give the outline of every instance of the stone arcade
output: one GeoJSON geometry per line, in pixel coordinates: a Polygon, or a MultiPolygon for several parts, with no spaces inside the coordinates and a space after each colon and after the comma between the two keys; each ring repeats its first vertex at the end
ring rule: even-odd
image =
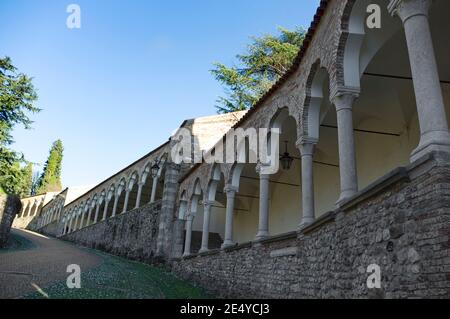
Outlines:
{"type": "MultiPolygon", "coordinates": [[[[450,297],[450,137],[447,123],[450,115],[450,45],[448,41],[450,2],[446,0],[330,0],[321,2],[302,47],[290,71],[249,111],[185,121],[181,127],[191,129],[194,143],[202,150],[213,150],[230,128],[280,128],[280,145],[287,141],[287,151],[294,160],[289,170],[280,169],[276,174],[265,175],[260,164],[245,163],[177,165],[171,161],[172,139],[149,154],[67,204],[54,205],[47,203],[37,215],[32,208],[33,222],[31,228],[73,242],[148,262],[164,262],[176,273],[221,296],[231,297],[314,298],[367,298],[450,297]],[[382,29],[368,29],[365,24],[369,4],[378,4],[382,9],[382,29]],[[368,289],[366,268],[372,264],[379,264],[382,274],[381,289],[368,289]]],[[[24,205],[24,216],[30,216],[27,210],[30,205],[24,205]]]]}

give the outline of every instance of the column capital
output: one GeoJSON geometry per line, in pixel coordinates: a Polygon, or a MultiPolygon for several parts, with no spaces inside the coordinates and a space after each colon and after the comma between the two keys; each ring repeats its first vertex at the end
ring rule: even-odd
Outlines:
{"type": "Polygon", "coordinates": [[[296,146],[300,151],[302,147],[306,145],[310,145],[314,146],[318,144],[318,139],[313,137],[305,136],[301,136],[296,142],[296,146]]]}
{"type": "Polygon", "coordinates": [[[260,162],[258,162],[255,169],[256,173],[262,178],[269,178],[270,174],[266,173],[269,172],[270,172],[271,166],[266,164],[264,164],[260,162]]]}
{"type": "Polygon", "coordinates": [[[352,109],[354,101],[359,97],[359,90],[355,90],[347,88],[340,90],[336,92],[331,96],[330,95],[330,100],[335,107],[337,111],[338,112],[345,109],[350,110],[352,109]]]}
{"type": "Polygon", "coordinates": [[[238,193],[238,187],[235,186],[230,184],[227,184],[224,188],[224,192],[228,193],[227,194],[227,196],[230,194],[234,195],[237,191],[238,193]]]}
{"type": "Polygon", "coordinates": [[[210,200],[205,200],[204,199],[203,204],[204,207],[209,206],[209,207],[213,206],[215,202],[210,200]]]}
{"type": "Polygon", "coordinates": [[[391,0],[388,6],[389,13],[393,16],[397,16],[401,19],[403,23],[410,18],[416,16],[420,15],[428,17],[429,11],[431,4],[432,0],[391,0]]]}

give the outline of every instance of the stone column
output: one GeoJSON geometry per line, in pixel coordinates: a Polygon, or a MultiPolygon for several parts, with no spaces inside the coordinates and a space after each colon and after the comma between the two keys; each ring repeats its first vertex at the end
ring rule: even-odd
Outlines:
{"type": "Polygon", "coordinates": [[[189,215],[187,218],[186,222],[186,226],[185,245],[184,252],[183,256],[185,257],[190,255],[191,253],[191,246],[192,230],[193,216],[189,215]]]}
{"type": "Polygon", "coordinates": [[[82,229],[84,227],[84,223],[86,212],[84,209],[81,215],[81,219],[80,222],[79,229],[82,229]]]}
{"type": "Polygon", "coordinates": [[[317,143],[317,140],[303,137],[298,142],[301,156],[302,174],[302,219],[299,226],[300,230],[301,229],[311,224],[315,221],[315,213],[314,190],[313,163],[313,159],[315,147],[317,143]]]}
{"type": "Polygon", "coordinates": [[[202,230],[202,241],[201,248],[199,252],[201,253],[203,252],[207,252],[209,249],[209,235],[210,217],[211,209],[214,202],[210,201],[204,201],[203,205],[204,207],[203,232],[202,230]]]}
{"type": "Polygon", "coordinates": [[[105,199],[105,206],[102,219],[103,221],[106,220],[108,207],[109,203],[109,200],[105,199]]]}
{"type": "Polygon", "coordinates": [[[269,175],[263,173],[262,167],[257,166],[257,172],[260,177],[260,185],[259,208],[259,221],[258,232],[256,236],[256,240],[261,240],[269,236],[269,190],[270,186],[269,175]]]}
{"type": "Polygon", "coordinates": [[[65,235],[67,231],[67,228],[68,222],[69,221],[65,220],[63,227],[62,235],[65,235]]]}
{"type": "Polygon", "coordinates": [[[359,95],[355,92],[339,92],[331,99],[336,108],[337,112],[338,136],[339,152],[340,174],[341,193],[337,204],[339,205],[341,202],[357,193],[358,189],[355,148],[354,137],[352,108],[354,102],[359,95]]]}
{"type": "Polygon", "coordinates": [[[118,203],[118,201],[120,197],[120,195],[116,194],[115,198],[114,199],[113,209],[112,213],[112,217],[115,217],[118,203]]]}
{"type": "Polygon", "coordinates": [[[72,231],[73,221],[73,217],[72,215],[69,219],[68,232],[66,233],[71,233],[72,231]]]}
{"type": "Polygon", "coordinates": [[[176,214],[176,208],[181,170],[181,166],[170,162],[166,162],[166,169],[164,177],[164,184],[163,195],[161,205],[160,219],[157,238],[157,257],[166,258],[170,257],[172,249],[174,244],[172,240],[173,236],[172,232],[176,214]]]}
{"type": "Polygon", "coordinates": [[[89,226],[91,222],[92,213],[93,209],[92,205],[90,205],[89,209],[88,216],[86,224],[86,226],[89,226]]]}
{"type": "Polygon", "coordinates": [[[429,10],[432,0],[391,0],[388,8],[391,14],[399,16],[403,23],[408,49],[413,81],[421,133],[419,145],[413,152],[411,156],[411,161],[415,161],[422,156],[433,151],[441,151],[450,152],[450,137],[443,98],[435,55],[428,18],[429,10]]]}
{"type": "Polygon", "coordinates": [[[36,216],[38,212],[40,204],[41,203],[37,203],[36,207],[32,215],[32,216],[36,216]]]}
{"type": "Polygon", "coordinates": [[[98,203],[97,202],[96,209],[94,219],[94,224],[98,222],[98,217],[100,208],[100,204],[98,203]]]}
{"type": "Polygon", "coordinates": [[[142,194],[142,190],[144,185],[143,183],[139,183],[138,185],[138,189],[136,201],[135,208],[136,209],[140,207],[141,198],[142,194]]]}
{"type": "Polygon", "coordinates": [[[233,223],[234,211],[235,197],[236,193],[238,190],[237,188],[231,185],[227,185],[224,190],[226,193],[227,198],[226,215],[225,236],[223,244],[222,243],[222,248],[226,248],[234,245],[233,238],[233,223]]]}
{"type": "Polygon", "coordinates": [[[155,202],[157,186],[158,182],[158,176],[154,178],[153,177],[153,181],[151,194],[150,203],[154,203],[155,202]]]}
{"type": "Polygon", "coordinates": [[[127,189],[125,197],[124,206],[122,212],[123,213],[127,212],[129,199],[130,194],[130,190],[128,189],[127,189]]]}

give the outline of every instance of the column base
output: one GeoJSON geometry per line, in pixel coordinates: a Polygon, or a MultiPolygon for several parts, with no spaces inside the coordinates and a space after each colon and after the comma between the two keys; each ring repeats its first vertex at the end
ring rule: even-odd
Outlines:
{"type": "Polygon", "coordinates": [[[450,153],[450,131],[435,131],[426,134],[422,136],[418,147],[411,153],[410,161],[413,162],[417,160],[425,155],[435,151],[439,152],[443,152],[450,153]]]}
{"type": "Polygon", "coordinates": [[[309,226],[315,222],[315,219],[313,218],[303,218],[301,222],[298,226],[298,230],[300,231],[309,226]]]}
{"type": "Polygon", "coordinates": [[[207,248],[201,248],[198,253],[200,254],[209,252],[210,250],[207,248]]]}
{"type": "Polygon", "coordinates": [[[184,257],[188,257],[192,255],[191,253],[185,253],[181,256],[184,257]]]}
{"type": "Polygon", "coordinates": [[[224,242],[221,246],[221,249],[224,249],[235,246],[236,244],[234,242],[230,241],[228,241],[224,242]]]}
{"type": "Polygon", "coordinates": [[[259,231],[257,235],[256,236],[255,240],[258,241],[265,239],[269,237],[270,237],[270,235],[268,231],[259,231]]]}
{"type": "Polygon", "coordinates": [[[356,193],[357,195],[357,190],[350,190],[342,192],[339,198],[336,203],[336,206],[339,207],[341,206],[343,202],[344,202],[355,195],[356,193]]]}

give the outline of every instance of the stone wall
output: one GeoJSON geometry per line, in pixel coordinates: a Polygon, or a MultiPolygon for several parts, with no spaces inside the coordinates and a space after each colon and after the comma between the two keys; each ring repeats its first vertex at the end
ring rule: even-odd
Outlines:
{"type": "Polygon", "coordinates": [[[61,234],[62,228],[61,230],[60,222],[59,224],[56,220],[55,222],[49,224],[39,229],[38,232],[47,236],[54,237],[56,237],[61,234]]]}
{"type": "Polygon", "coordinates": [[[0,198],[0,247],[4,247],[7,244],[11,228],[13,221],[16,216],[22,209],[22,205],[19,198],[15,196],[5,196],[1,195],[0,198]]]}
{"type": "Polygon", "coordinates": [[[22,229],[28,229],[30,224],[34,223],[32,222],[37,218],[34,216],[20,217],[16,216],[16,218],[15,218],[12,226],[13,228],[22,229]]]}
{"type": "Polygon", "coordinates": [[[207,254],[172,260],[172,270],[183,278],[190,280],[219,296],[238,298],[408,298],[427,297],[450,298],[450,160],[443,155],[433,154],[406,168],[397,169],[363,190],[339,209],[325,215],[314,224],[300,232],[276,237],[257,243],[247,243],[226,251],[216,250],[207,254]],[[367,280],[370,274],[366,270],[371,263],[381,266],[382,289],[367,289],[367,280]]]}
{"type": "Polygon", "coordinates": [[[150,204],[89,226],[64,236],[60,238],[69,241],[88,247],[132,259],[148,262],[152,262],[155,255],[161,205],[160,201],[150,204]]]}

